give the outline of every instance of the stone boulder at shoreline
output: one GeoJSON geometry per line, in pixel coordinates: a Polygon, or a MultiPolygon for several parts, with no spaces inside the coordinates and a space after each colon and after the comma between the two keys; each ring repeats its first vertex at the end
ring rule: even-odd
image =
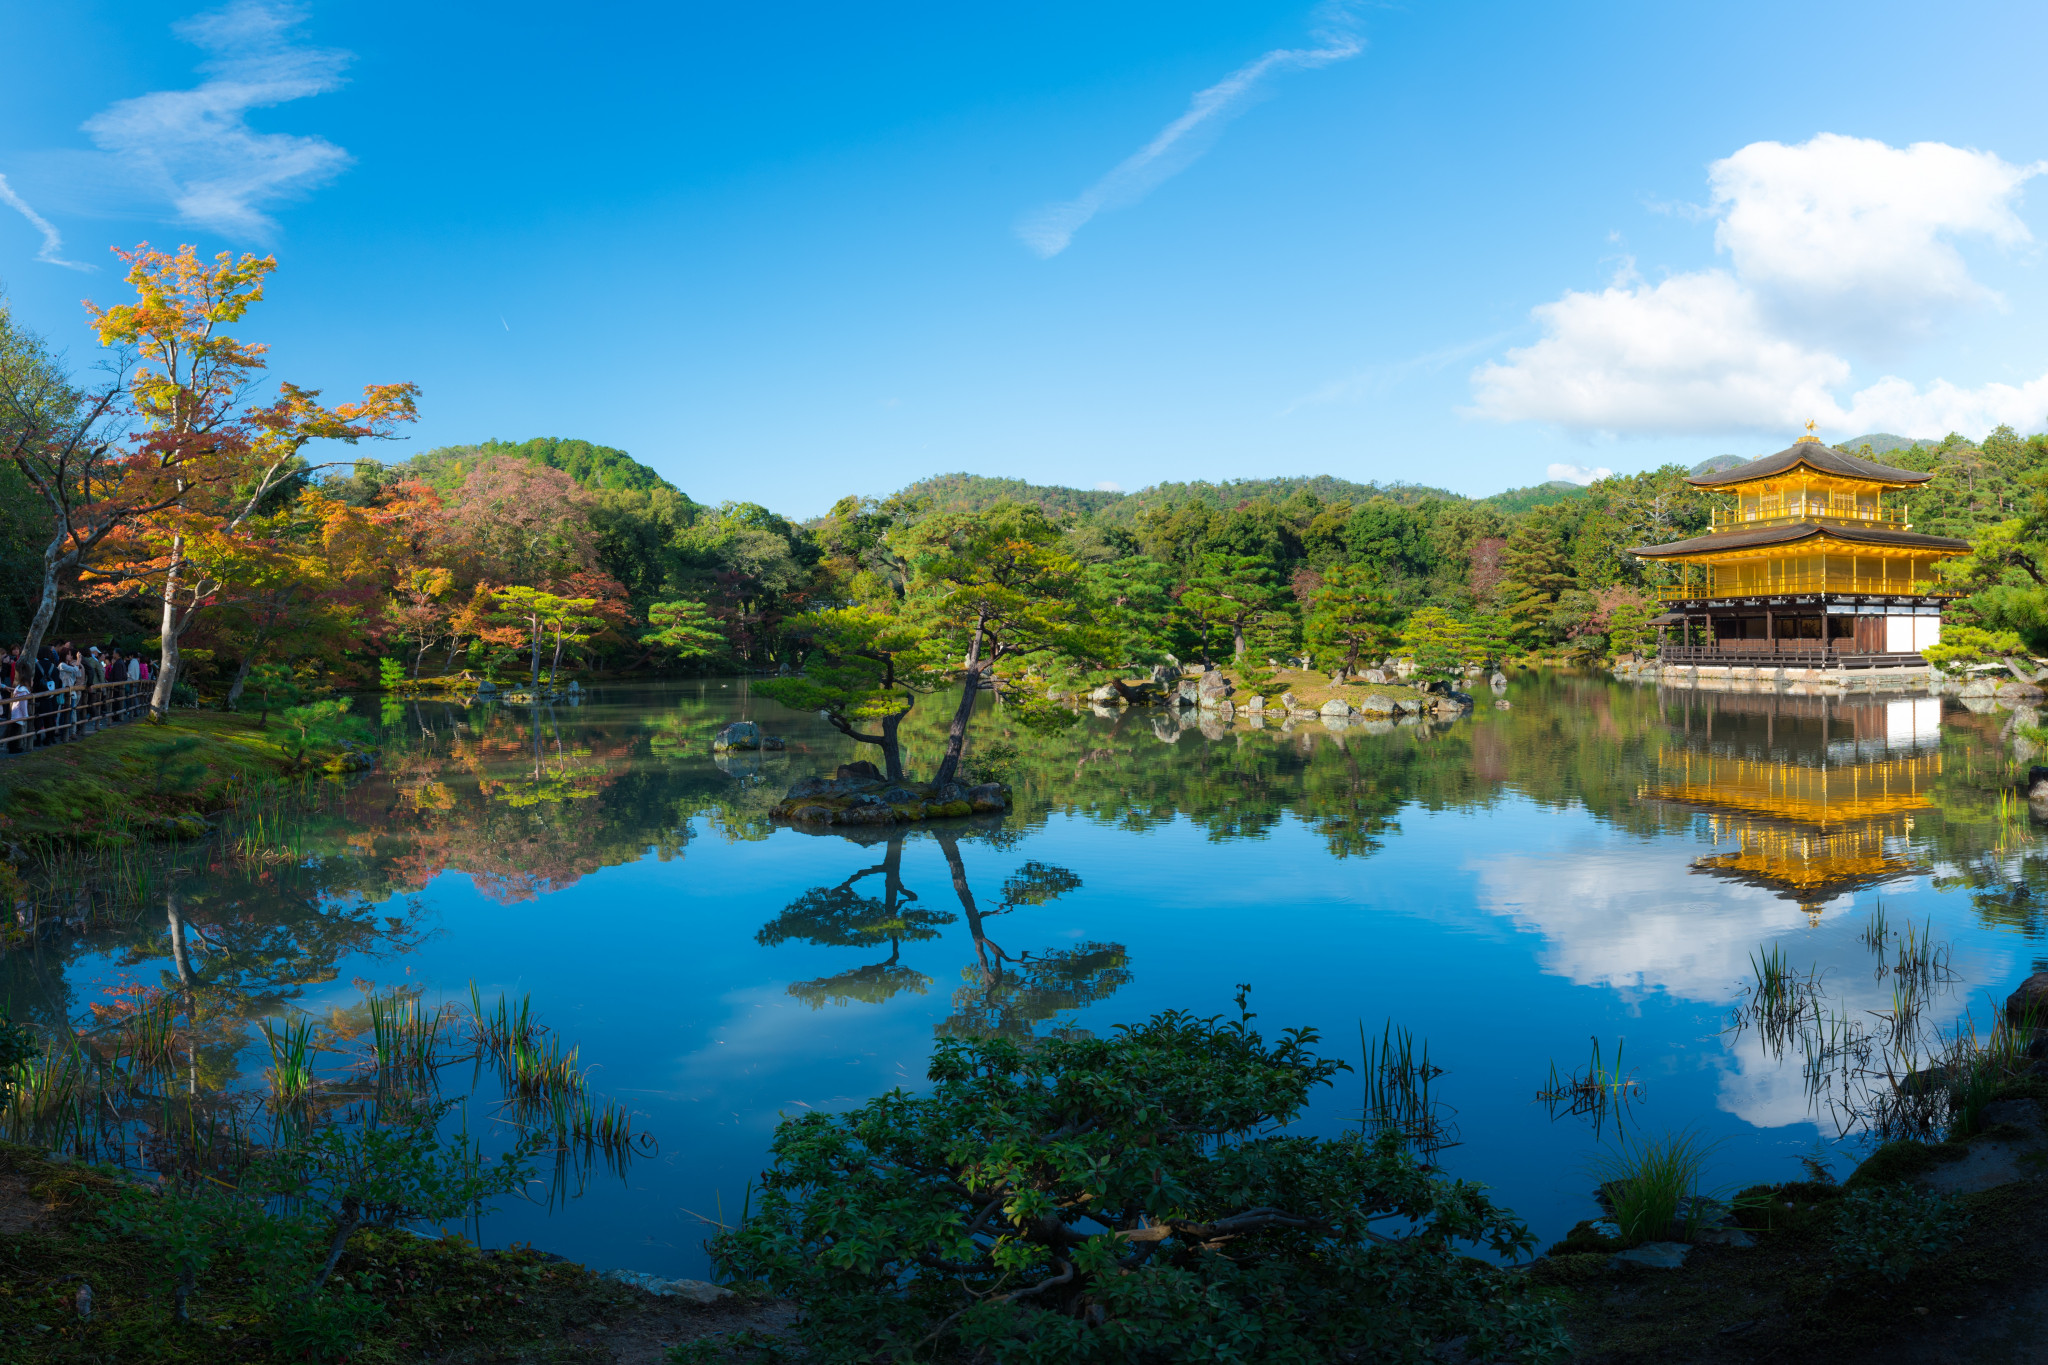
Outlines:
{"type": "Polygon", "coordinates": [[[2048,1027],[2048,972],[2036,972],[2021,982],[2008,998],[2005,1006],[2008,1019],[2016,1023],[2030,1018],[2036,1028],[2048,1027]]]}

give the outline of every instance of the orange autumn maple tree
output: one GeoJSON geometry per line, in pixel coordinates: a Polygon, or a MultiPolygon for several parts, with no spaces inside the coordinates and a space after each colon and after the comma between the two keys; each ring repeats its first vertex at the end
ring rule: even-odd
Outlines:
{"type": "Polygon", "coordinates": [[[146,508],[106,538],[104,555],[84,575],[97,593],[151,597],[160,604],[160,664],[151,703],[155,716],[166,712],[180,671],[180,643],[203,609],[263,591],[277,581],[277,548],[265,515],[313,468],[300,453],[313,441],[382,439],[416,417],[417,385],[405,383],[366,386],[362,400],[329,408],[319,403],[319,391],[284,382],[269,402],[252,403],[248,396],[265,367],[266,346],[244,342],[227,333],[262,298],[275,258],[225,253],[203,262],[189,244],[170,254],[144,245],[121,256],[137,301],[108,308],[85,303],[103,345],[131,351],[135,360],[127,400],[136,428],[122,466],[121,493],[130,505],[146,508]]]}

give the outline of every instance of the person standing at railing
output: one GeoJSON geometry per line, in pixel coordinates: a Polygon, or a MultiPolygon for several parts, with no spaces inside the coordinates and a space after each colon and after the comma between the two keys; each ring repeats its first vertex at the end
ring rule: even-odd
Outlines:
{"type": "Polygon", "coordinates": [[[139,652],[128,657],[123,675],[130,685],[128,689],[128,701],[130,712],[139,711],[143,703],[142,699],[143,689],[141,685],[149,680],[150,672],[147,662],[139,652]]]}
{"type": "Polygon", "coordinates": [[[82,660],[87,685],[86,702],[86,715],[88,720],[103,727],[106,723],[106,672],[103,658],[98,646],[89,646],[82,660]]]}
{"type": "Polygon", "coordinates": [[[9,699],[5,704],[6,715],[5,738],[10,751],[17,754],[23,752],[27,744],[27,732],[30,707],[30,690],[25,683],[13,683],[8,686],[5,694],[9,699]]]}
{"type": "Polygon", "coordinates": [[[37,747],[51,742],[58,699],[54,694],[58,679],[58,661],[53,647],[46,644],[39,649],[35,657],[30,688],[32,694],[30,747],[37,747]]]}
{"type": "Polygon", "coordinates": [[[80,703],[85,674],[76,646],[68,646],[60,653],[58,668],[59,706],[58,737],[65,740],[76,738],[81,714],[80,703]]]}

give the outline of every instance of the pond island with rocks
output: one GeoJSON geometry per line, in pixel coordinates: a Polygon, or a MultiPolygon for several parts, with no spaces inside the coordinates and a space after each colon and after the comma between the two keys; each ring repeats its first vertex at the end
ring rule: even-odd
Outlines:
{"type": "MultiPolygon", "coordinates": [[[[1076,699],[1053,690],[1050,700],[1084,700],[1100,712],[1119,707],[1156,707],[1200,715],[1225,723],[1244,722],[1257,729],[1273,723],[1286,727],[1316,721],[1337,729],[1351,723],[1425,718],[1453,719],[1474,709],[1474,697],[1443,680],[1416,677],[1407,659],[1387,659],[1384,664],[1352,672],[1341,670],[1328,674],[1276,666],[1253,687],[1239,673],[1211,667],[1189,677],[1159,665],[1146,678],[1108,681],[1076,699]]],[[[1506,676],[1496,673],[1487,679],[1497,697],[1506,688],[1506,676]]],[[[1468,668],[1463,682],[1477,687],[1484,676],[1477,668],[1468,668]]]]}

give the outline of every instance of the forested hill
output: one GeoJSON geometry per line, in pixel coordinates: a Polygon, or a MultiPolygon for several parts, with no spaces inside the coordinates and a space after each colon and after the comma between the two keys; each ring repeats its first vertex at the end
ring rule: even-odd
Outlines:
{"type": "Polygon", "coordinates": [[[1089,516],[1127,497],[1123,492],[1110,490],[1085,490],[1062,486],[1035,485],[1020,479],[974,475],[963,472],[933,476],[906,486],[894,496],[906,504],[923,504],[929,513],[974,512],[1000,502],[1036,504],[1052,515],[1089,516]]]}
{"type": "MultiPolygon", "coordinates": [[[[1559,479],[1472,499],[1428,484],[1356,482],[1328,475],[1159,483],[1131,492],[1083,489],[960,472],[929,477],[906,486],[894,496],[906,504],[923,505],[919,514],[976,511],[1003,501],[1034,504],[1053,514],[1104,527],[1135,527],[1148,512],[1192,505],[1225,512],[1258,500],[1278,504],[1305,492],[1318,503],[1362,505],[1377,498],[1409,508],[1431,501],[1472,502],[1509,517],[1594,495],[1594,488],[1559,479]]],[[[1869,457],[1889,455],[1908,468],[1933,469],[1977,449],[1976,444],[1955,436],[1941,442],[1876,432],[1837,443],[1839,449],[1869,457]]],[[[1768,452],[1722,455],[1699,462],[1688,471],[1694,477],[1743,464],[1768,452]]]]}
{"type": "Polygon", "coordinates": [[[567,473],[580,484],[593,489],[624,490],[646,492],[660,489],[679,493],[666,479],[622,450],[575,439],[537,437],[518,443],[493,439],[471,445],[446,446],[424,451],[392,469],[397,474],[414,476],[445,493],[460,486],[469,469],[483,459],[496,456],[511,456],[567,473]]]}
{"type": "Polygon", "coordinates": [[[1194,504],[1225,511],[1256,499],[1282,501],[1303,491],[1323,502],[1363,502],[1379,496],[1408,506],[1432,499],[1459,497],[1445,490],[1406,484],[1361,484],[1326,475],[1159,484],[1128,493],[1117,490],[1087,490],[1055,485],[1036,485],[1020,479],[954,473],[930,477],[906,486],[894,496],[907,503],[924,502],[927,513],[974,511],[1004,501],[1034,504],[1055,515],[1065,514],[1107,525],[1132,525],[1148,510],[1194,504]]]}
{"type": "Polygon", "coordinates": [[[1305,494],[1322,504],[1342,502],[1362,504],[1378,497],[1408,507],[1432,500],[1458,497],[1446,490],[1403,483],[1359,483],[1326,475],[1188,482],[1162,482],[1123,496],[1098,519],[1104,525],[1135,525],[1148,510],[1197,505],[1224,512],[1261,499],[1278,504],[1305,494]]]}

